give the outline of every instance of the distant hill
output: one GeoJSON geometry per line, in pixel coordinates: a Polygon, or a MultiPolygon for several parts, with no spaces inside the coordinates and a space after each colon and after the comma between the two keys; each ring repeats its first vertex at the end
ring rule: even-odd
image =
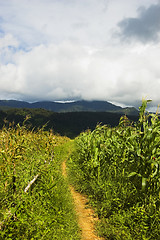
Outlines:
{"type": "MultiPolygon", "coordinates": [[[[118,125],[120,118],[123,114],[122,113],[106,112],[71,112],[59,113],[43,109],[19,108],[10,108],[7,110],[0,110],[0,129],[5,125],[11,125],[8,123],[14,123],[14,125],[18,124],[22,125],[27,115],[31,117],[25,123],[29,128],[34,129],[40,128],[44,126],[46,130],[53,129],[54,132],[63,135],[73,138],[80,134],[80,132],[84,131],[87,129],[93,130],[96,126],[99,123],[103,125],[105,124],[113,127],[118,125]]],[[[134,115],[127,115],[130,120],[135,122],[138,120],[138,116],[134,115]]]]}
{"type": "Polygon", "coordinates": [[[35,109],[39,108],[49,110],[55,112],[108,112],[121,113],[131,115],[138,115],[138,110],[132,107],[123,108],[119,106],[117,106],[109,102],[105,101],[85,101],[85,100],[66,103],[56,102],[46,101],[30,103],[24,101],[8,100],[0,100],[0,109],[5,110],[9,108],[30,108],[35,109]]]}

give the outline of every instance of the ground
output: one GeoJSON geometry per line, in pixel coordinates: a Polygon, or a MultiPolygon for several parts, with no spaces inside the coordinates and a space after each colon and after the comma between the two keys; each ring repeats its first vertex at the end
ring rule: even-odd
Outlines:
{"type": "MultiPolygon", "coordinates": [[[[95,222],[98,221],[98,218],[96,218],[93,210],[90,206],[89,208],[87,197],[74,190],[74,187],[70,185],[69,187],[71,192],[72,197],[74,201],[76,214],[77,214],[78,222],[79,226],[81,230],[82,240],[103,240],[103,238],[98,237],[95,232],[95,222]]],[[[67,177],[66,166],[66,162],[64,161],[62,165],[62,171],[65,178],[67,177]]]]}

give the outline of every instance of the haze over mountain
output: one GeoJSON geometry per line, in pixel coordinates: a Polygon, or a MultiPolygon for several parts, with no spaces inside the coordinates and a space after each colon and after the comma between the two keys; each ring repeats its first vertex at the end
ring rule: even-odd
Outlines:
{"type": "Polygon", "coordinates": [[[1,109],[8,108],[40,108],[56,112],[104,112],[117,112],[132,115],[137,115],[139,111],[132,107],[123,108],[119,106],[117,106],[109,102],[105,101],[84,101],[84,100],[72,102],[56,102],[46,101],[30,103],[29,102],[13,100],[0,100],[0,107],[1,109]]]}

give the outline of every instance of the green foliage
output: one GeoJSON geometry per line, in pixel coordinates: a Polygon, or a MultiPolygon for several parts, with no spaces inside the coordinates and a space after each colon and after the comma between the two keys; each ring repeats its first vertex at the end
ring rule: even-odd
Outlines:
{"type": "Polygon", "coordinates": [[[146,106],[149,101],[143,100],[141,108],[138,122],[134,124],[125,116],[120,119],[119,126],[114,128],[98,125],[93,132],[88,131],[81,134],[75,141],[75,150],[69,163],[70,169],[70,178],[75,184],[80,191],[84,191],[88,194],[93,205],[96,209],[99,216],[102,220],[99,226],[103,234],[108,239],[157,239],[160,234],[159,220],[160,196],[160,173],[159,169],[160,165],[160,122],[158,114],[150,114],[146,112],[146,106]]]}
{"type": "Polygon", "coordinates": [[[64,137],[56,136],[51,132],[53,131],[47,132],[42,129],[35,131],[27,130],[25,126],[20,127],[20,124],[14,129],[10,124],[9,128],[3,128],[0,132],[0,174],[1,178],[0,187],[0,226],[1,230],[0,235],[0,239],[6,240],[31,239],[44,240],[53,239],[79,239],[75,213],[74,215],[72,201],[68,187],[61,173],[61,168],[62,160],[66,158],[68,153],[66,146],[66,144],[70,139],[64,137]],[[24,191],[28,185],[35,176],[37,176],[36,180],[26,192],[24,191]]]}
{"type": "MultiPolygon", "coordinates": [[[[37,129],[43,127],[45,124],[45,130],[55,129],[53,130],[61,135],[71,137],[69,138],[74,138],[79,135],[83,131],[89,128],[93,130],[99,122],[104,124],[108,124],[112,127],[118,125],[120,117],[122,116],[122,113],[106,112],[75,112],[57,113],[43,109],[33,109],[21,108],[17,109],[12,107],[11,109],[0,111],[0,128],[2,128],[7,119],[8,122],[14,122],[16,126],[18,124],[23,125],[23,122],[27,115],[31,117],[25,122],[26,127],[32,129],[37,129]]],[[[130,118],[135,121],[138,119],[138,115],[132,116],[128,112],[130,118]]]]}

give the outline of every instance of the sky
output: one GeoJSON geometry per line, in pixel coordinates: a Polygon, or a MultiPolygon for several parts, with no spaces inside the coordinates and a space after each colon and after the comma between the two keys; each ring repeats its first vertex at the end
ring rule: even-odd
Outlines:
{"type": "Polygon", "coordinates": [[[91,100],[103,100],[112,102],[122,106],[139,106],[143,98],[152,99],[152,106],[157,106],[160,102],[160,4],[160,0],[51,0],[0,0],[0,99],[11,99],[22,100],[31,102],[38,101],[44,101],[91,100]]]}

